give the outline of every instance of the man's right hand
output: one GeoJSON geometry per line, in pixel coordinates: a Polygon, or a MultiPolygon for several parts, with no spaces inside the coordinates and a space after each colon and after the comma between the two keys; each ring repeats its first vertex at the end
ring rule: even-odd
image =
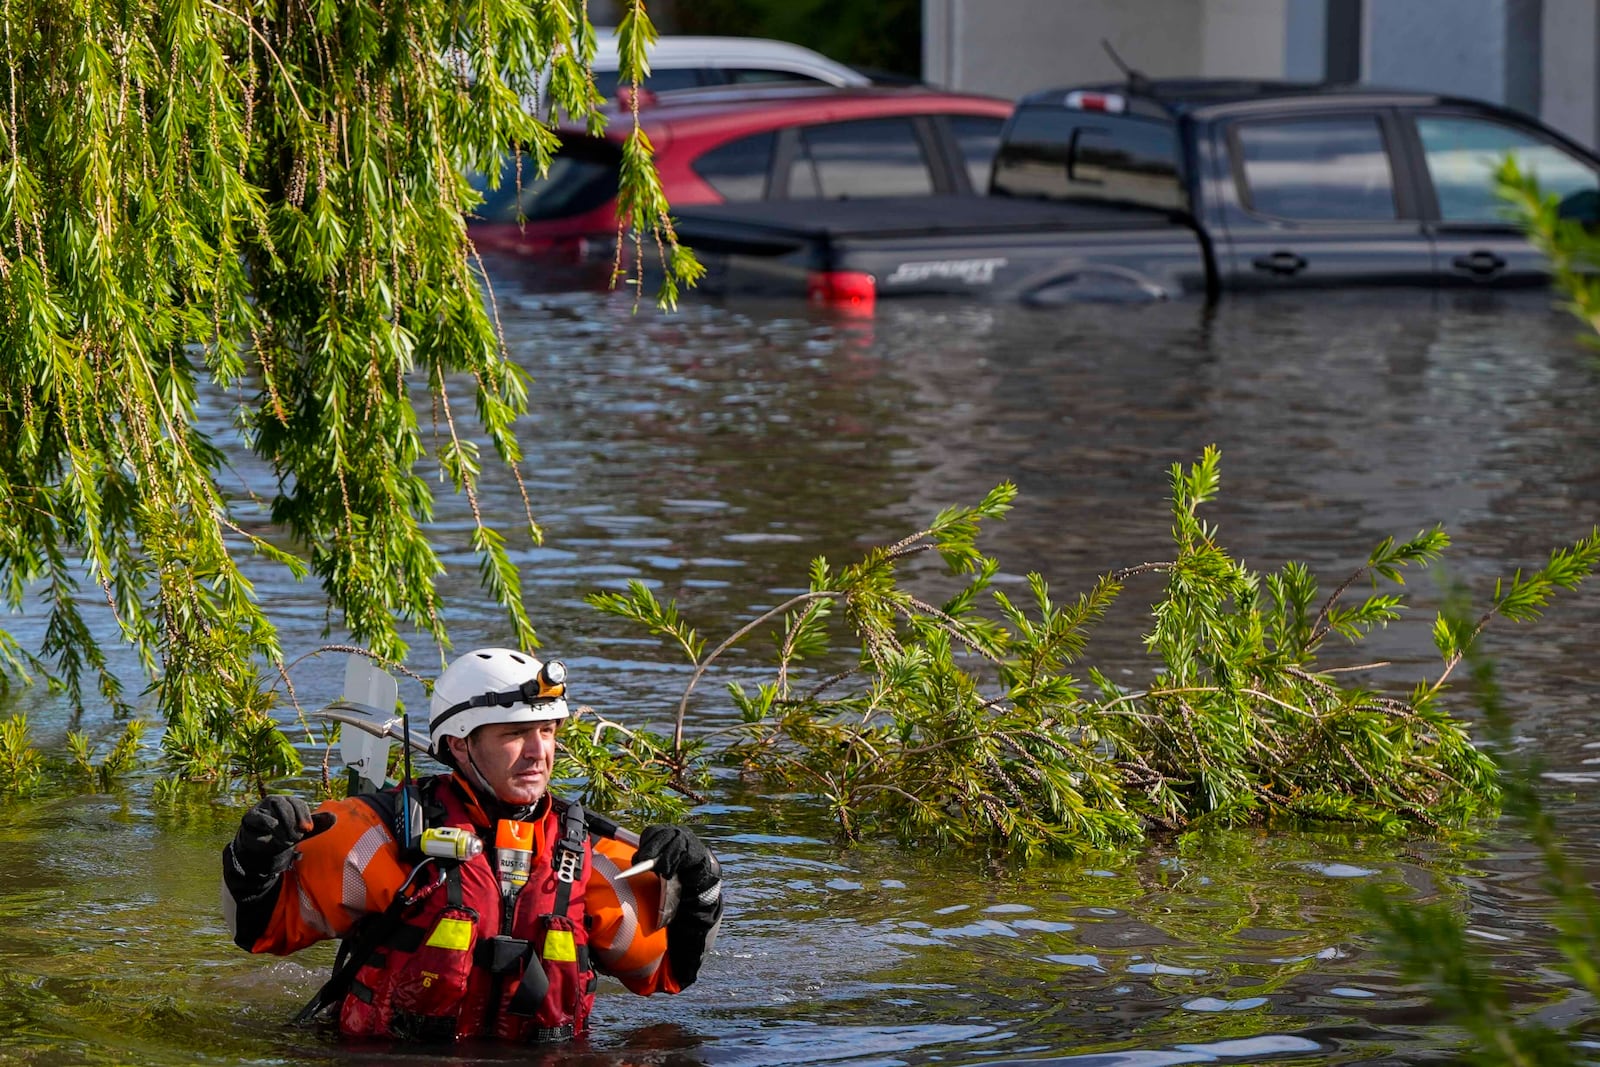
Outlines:
{"type": "Polygon", "coordinates": [[[264,874],[279,874],[289,866],[293,858],[293,848],[298,842],[330,828],[335,823],[335,815],[327,812],[313,813],[301,798],[287,795],[272,795],[261,800],[245,814],[233,842],[233,851],[240,866],[264,874]]]}

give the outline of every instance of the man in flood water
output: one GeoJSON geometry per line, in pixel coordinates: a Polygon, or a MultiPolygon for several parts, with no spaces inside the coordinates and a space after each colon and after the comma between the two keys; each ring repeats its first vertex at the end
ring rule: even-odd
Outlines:
{"type": "Polygon", "coordinates": [[[720,868],[707,847],[682,826],[649,826],[635,848],[591,833],[601,821],[549,793],[558,723],[568,717],[564,667],[513,650],[490,648],[462,655],[440,675],[431,698],[430,741],[434,755],[452,770],[413,784],[325,803],[314,813],[297,797],[270,795],[249,811],[224,853],[224,910],[236,943],[250,951],[288,954],[326,938],[344,938],[333,976],[300,1018],[337,1006],[341,1032],[350,1035],[445,1040],[487,1035],[517,1042],[563,1041],[585,1033],[598,973],[611,974],[636,994],[675,993],[693,983],[717,935],[722,912],[720,868]],[[649,860],[654,869],[622,880],[619,872],[649,860]]]}

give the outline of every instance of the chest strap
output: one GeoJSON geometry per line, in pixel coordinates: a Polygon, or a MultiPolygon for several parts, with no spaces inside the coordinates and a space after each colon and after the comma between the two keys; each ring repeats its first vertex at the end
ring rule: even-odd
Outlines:
{"type": "Polygon", "coordinates": [[[552,851],[552,862],[557,882],[554,905],[555,914],[566,916],[570,907],[573,886],[582,872],[588,836],[588,822],[583,807],[576,800],[568,803],[560,818],[561,834],[552,851]]]}
{"type": "Polygon", "coordinates": [[[462,899],[459,864],[443,864],[431,859],[426,859],[414,868],[385,911],[364,919],[352,933],[341,942],[332,975],[294,1019],[295,1024],[303,1024],[313,1020],[324,1011],[339,1004],[354,985],[357,973],[386,944],[405,927],[404,913],[444,884],[451,903],[459,905],[462,899]],[[424,870],[437,870],[439,875],[415,893],[409,891],[424,870]]]}

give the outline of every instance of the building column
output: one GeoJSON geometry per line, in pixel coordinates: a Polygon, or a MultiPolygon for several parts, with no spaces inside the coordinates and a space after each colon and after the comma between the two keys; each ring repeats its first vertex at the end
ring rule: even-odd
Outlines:
{"type": "Polygon", "coordinates": [[[1540,116],[1550,125],[1590,148],[1600,145],[1600,0],[1544,0],[1541,33],[1540,116]]]}
{"type": "Polygon", "coordinates": [[[1505,17],[1505,84],[1503,100],[1506,105],[1536,116],[1540,115],[1542,94],[1543,34],[1544,0],[1506,0],[1505,17]]]}
{"type": "Polygon", "coordinates": [[[1363,79],[1363,35],[1362,0],[1325,0],[1324,80],[1336,83],[1356,83],[1363,79]]]}
{"type": "Polygon", "coordinates": [[[1363,38],[1363,0],[1288,0],[1285,60],[1285,76],[1291,80],[1354,83],[1362,80],[1364,55],[1363,38]]]}

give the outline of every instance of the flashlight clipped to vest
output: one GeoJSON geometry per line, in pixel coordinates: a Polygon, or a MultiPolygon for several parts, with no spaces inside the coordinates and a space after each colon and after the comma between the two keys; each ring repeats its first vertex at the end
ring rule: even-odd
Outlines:
{"type": "Polygon", "coordinates": [[[421,849],[424,854],[431,857],[465,862],[482,853],[484,848],[482,840],[475,833],[456,827],[431,827],[424,830],[421,836],[421,849]]]}

